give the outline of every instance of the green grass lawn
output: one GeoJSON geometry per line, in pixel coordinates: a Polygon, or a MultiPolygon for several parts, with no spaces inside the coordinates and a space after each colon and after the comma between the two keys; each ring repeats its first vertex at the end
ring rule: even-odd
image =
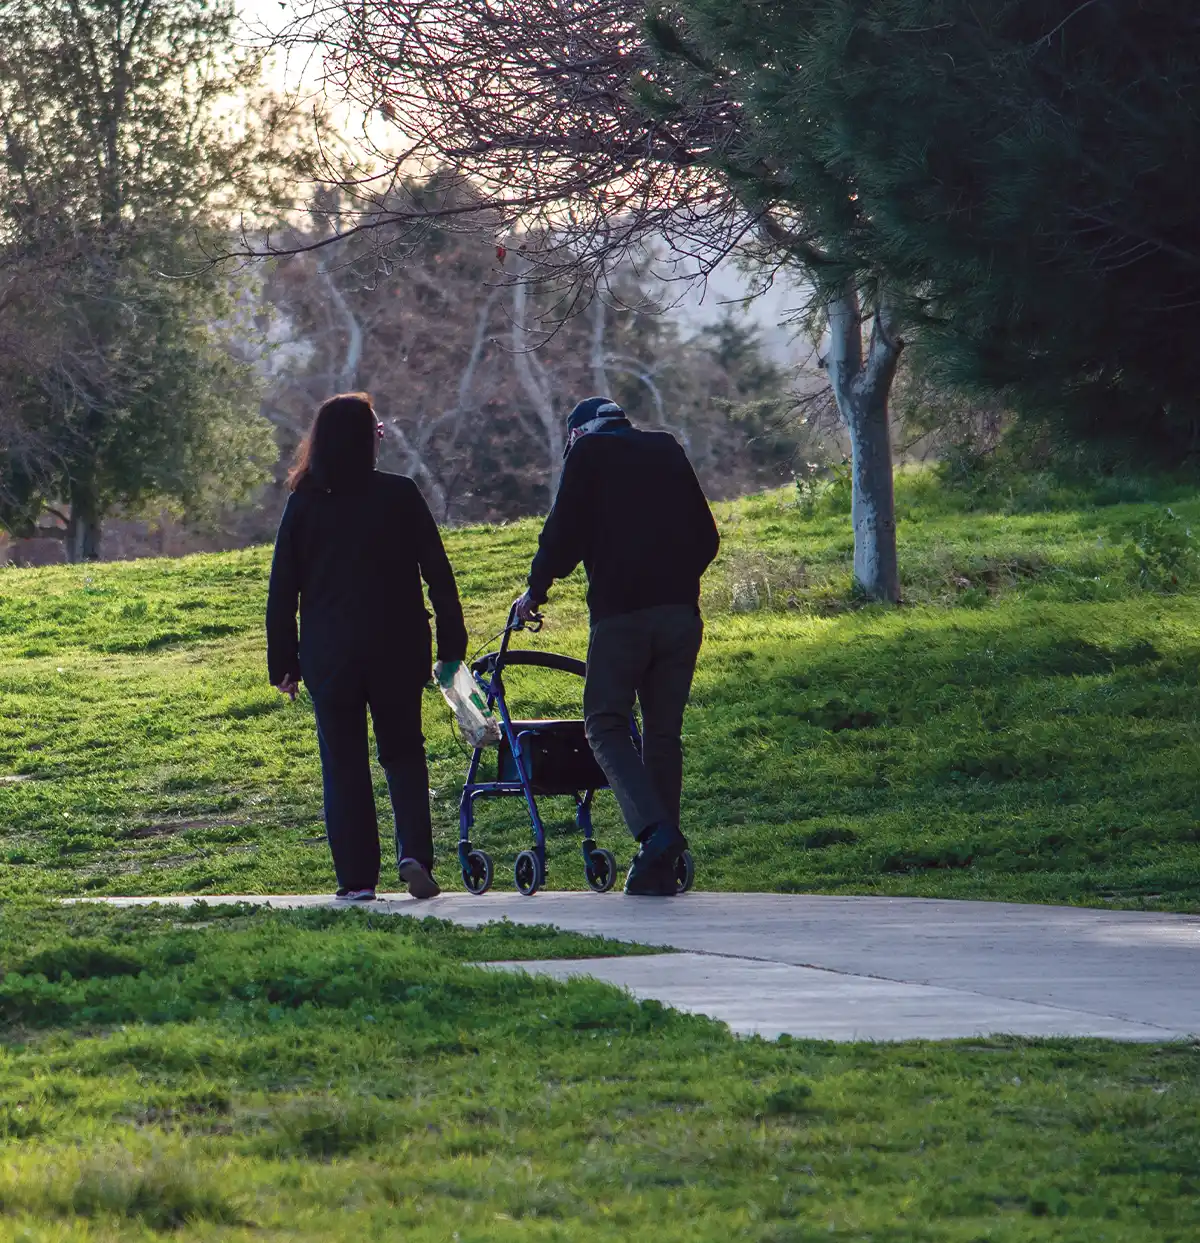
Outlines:
{"type": "Polygon", "coordinates": [[[214,907],[195,911],[20,907],[8,902],[0,926],[0,1239],[29,1243],[174,1237],[191,1240],[407,1239],[485,1243],[512,1239],[911,1243],[1189,1243],[1200,1233],[1200,1053],[1195,1047],[983,1040],[936,1045],[842,1045],[733,1039],[719,1024],[633,1001],[597,982],[558,983],[483,971],[470,963],[519,956],[616,952],[596,940],[500,926],[478,932],[358,911],[263,912],[214,907]]]}
{"type": "MultiPolygon", "coordinates": [[[[1200,521],[1200,498],[1191,491],[1130,483],[1106,496],[1064,493],[1043,482],[986,503],[943,490],[929,474],[899,480],[899,536],[906,603],[901,609],[855,606],[849,589],[850,523],[833,493],[801,507],[790,489],[719,507],[725,547],[704,588],[708,632],[686,728],[688,760],[684,815],[702,887],[950,896],[1200,910],[1199,598],[1185,577],[1179,589],[1130,555],[1130,536],[1168,500],[1185,521],[1200,521]]],[[[320,822],[319,770],[310,703],[288,704],[266,684],[262,624],[268,550],[178,560],[0,571],[0,894],[328,891],[334,884],[320,822]]],[[[520,590],[539,527],[530,522],[448,533],[474,641],[483,646],[520,590]]],[[[456,798],[466,765],[442,701],[431,692],[426,711],[442,877],[455,884],[456,798]]],[[[510,677],[513,707],[529,717],[578,714],[579,681],[521,670],[510,677]]],[[[544,633],[519,641],[582,655],[587,640],[580,577],[555,592],[544,633]]],[[[476,840],[495,854],[502,884],[529,830],[516,802],[482,806],[476,840]]],[[[583,886],[569,802],[550,801],[550,888],[583,886]]],[[[600,797],[599,836],[627,863],[631,849],[610,796],[600,797]]]]}

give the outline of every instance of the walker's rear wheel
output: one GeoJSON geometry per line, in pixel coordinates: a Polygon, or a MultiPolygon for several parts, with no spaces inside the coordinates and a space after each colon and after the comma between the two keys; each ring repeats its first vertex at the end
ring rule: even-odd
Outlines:
{"type": "Polygon", "coordinates": [[[514,875],[516,887],[523,896],[533,896],[545,881],[541,861],[533,850],[526,850],[519,853],[515,860],[514,875]]]}
{"type": "Polygon", "coordinates": [[[686,893],[693,887],[695,875],[694,868],[694,860],[690,850],[684,850],[675,862],[675,876],[678,893],[686,893]]]}
{"type": "Polygon", "coordinates": [[[467,890],[476,895],[485,894],[492,885],[494,877],[493,860],[484,850],[472,849],[467,856],[467,866],[462,869],[463,882],[467,890]]]}
{"type": "Polygon", "coordinates": [[[606,849],[600,848],[591,852],[585,871],[587,882],[590,888],[597,893],[605,893],[612,889],[617,879],[617,866],[614,854],[606,849]]]}

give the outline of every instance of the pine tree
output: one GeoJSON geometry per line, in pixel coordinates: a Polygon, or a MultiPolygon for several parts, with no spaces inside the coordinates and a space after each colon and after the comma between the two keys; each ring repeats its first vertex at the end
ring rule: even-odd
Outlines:
{"type": "Polygon", "coordinates": [[[727,92],[743,120],[714,158],[741,186],[745,200],[793,218],[796,248],[825,287],[864,277],[886,288],[922,362],[941,381],[1006,395],[1023,414],[1060,423],[1074,436],[1124,438],[1175,452],[1200,438],[1200,353],[1193,347],[1200,321],[1200,236],[1191,189],[1200,155],[1200,13],[1170,0],[931,0],[681,0],[650,24],[671,71],[663,95],[688,89],[727,92]]]}

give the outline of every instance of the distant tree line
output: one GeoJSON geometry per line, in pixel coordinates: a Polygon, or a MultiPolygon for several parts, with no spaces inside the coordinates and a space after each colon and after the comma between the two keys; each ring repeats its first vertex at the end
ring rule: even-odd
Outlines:
{"type": "Polygon", "coordinates": [[[754,327],[731,307],[703,328],[688,329],[664,308],[675,292],[626,268],[611,273],[605,288],[579,315],[560,320],[550,290],[534,280],[506,280],[503,266],[521,262],[514,251],[501,261],[479,236],[433,228],[399,263],[382,272],[368,248],[356,263],[351,242],[333,258],[316,251],[279,264],[262,290],[285,366],[277,368],[263,407],[275,425],[285,456],[306,428],[317,400],[331,390],[367,389],[374,397],[386,430],[380,464],[416,477],[440,520],[457,522],[505,519],[546,511],[553,499],[562,460],[565,414],[582,395],[611,394],[640,424],[669,430],[686,446],[710,495],[730,497],[784,481],[801,446],[811,455],[813,435],[783,416],[792,379],[767,357],[754,327]]]}
{"type": "MultiPolygon", "coordinates": [[[[312,186],[307,153],[329,138],[328,127],[264,89],[262,56],[239,49],[233,0],[49,0],[40,6],[0,0],[0,526],[16,537],[53,536],[72,561],[97,557],[106,516],[168,511],[190,521],[221,521],[245,539],[267,538],[279,508],[278,479],[317,402],[334,389],[369,388],[387,417],[383,465],[415,474],[443,519],[478,520],[536,512],[549,505],[560,465],[563,412],[583,393],[607,388],[641,420],[673,429],[688,445],[716,493],[778,481],[796,447],[793,433],[755,415],[746,403],[778,397],[788,385],[733,314],[692,341],[657,310],[670,293],[623,269],[582,318],[558,322],[546,282],[509,279],[489,240],[431,228],[399,265],[379,265],[373,248],[350,244],[265,268],[224,268],[211,262],[241,227],[256,237],[274,225],[302,248],[318,243],[335,208],[326,194],[284,223],[299,191],[312,186]]],[[[437,176],[412,183],[412,195],[437,198],[437,176]]]]}

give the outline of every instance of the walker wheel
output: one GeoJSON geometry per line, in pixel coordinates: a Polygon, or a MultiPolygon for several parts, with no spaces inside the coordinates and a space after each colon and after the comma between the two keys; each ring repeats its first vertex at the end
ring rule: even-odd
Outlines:
{"type": "Polygon", "coordinates": [[[462,871],[463,882],[467,890],[476,895],[483,895],[491,888],[494,877],[493,861],[488,853],[478,849],[472,849],[467,856],[467,866],[462,871]]]}
{"type": "Polygon", "coordinates": [[[524,850],[517,855],[514,868],[514,876],[516,887],[523,896],[533,896],[544,882],[544,875],[541,863],[536,853],[531,850],[524,850]]]}
{"type": "Polygon", "coordinates": [[[694,860],[690,850],[684,850],[675,862],[675,876],[678,893],[687,893],[692,887],[695,879],[694,860]]]}
{"type": "Polygon", "coordinates": [[[615,857],[611,851],[601,848],[591,852],[590,858],[585,868],[587,883],[592,890],[598,893],[605,893],[612,889],[617,879],[617,865],[615,857]]]}

